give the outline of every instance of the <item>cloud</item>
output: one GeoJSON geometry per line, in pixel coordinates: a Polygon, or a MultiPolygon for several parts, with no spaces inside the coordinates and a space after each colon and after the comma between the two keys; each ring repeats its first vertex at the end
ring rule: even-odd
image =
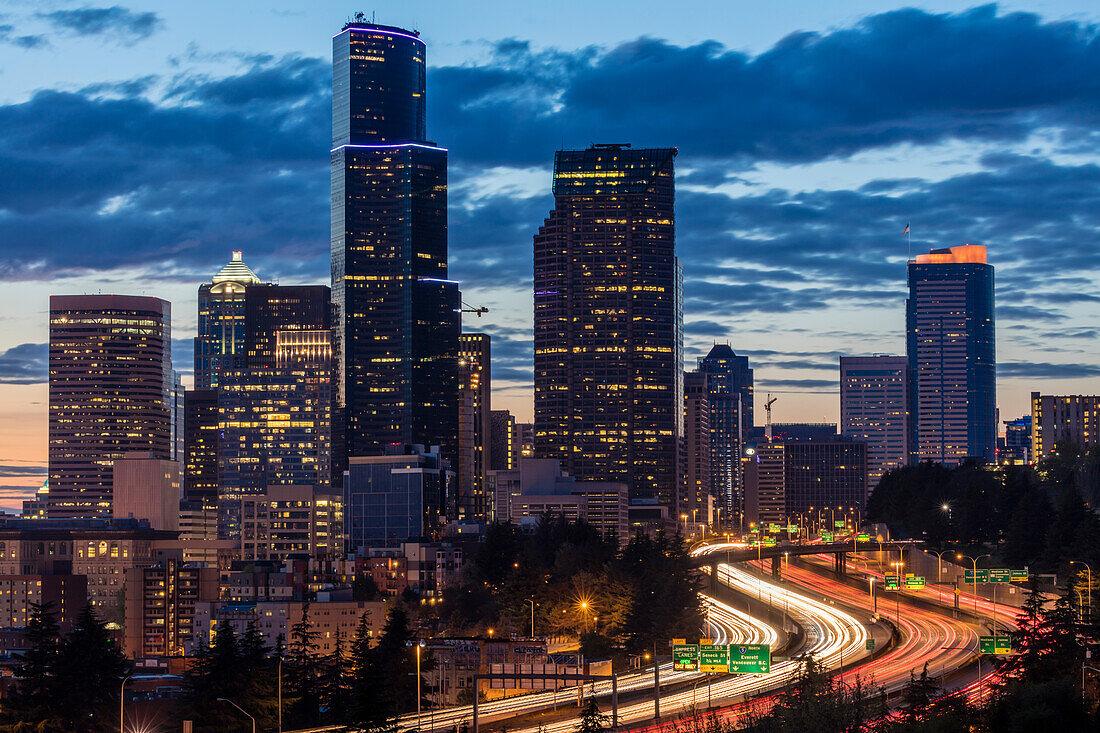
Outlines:
{"type": "Polygon", "coordinates": [[[24,343],[10,348],[0,353],[0,383],[11,384],[28,384],[43,383],[48,381],[48,344],[24,343]]]}
{"type": "Polygon", "coordinates": [[[89,7],[44,13],[38,13],[37,17],[47,20],[52,26],[62,29],[73,35],[82,36],[95,36],[114,39],[120,41],[135,41],[149,37],[163,25],[156,13],[150,12],[135,12],[120,6],[109,7],[89,7]]]}
{"type": "Polygon", "coordinates": [[[997,377],[1005,377],[1039,379],[1074,379],[1100,376],[1100,366],[1092,364],[1026,362],[1001,362],[997,364],[997,377]]]}
{"type": "Polygon", "coordinates": [[[0,478],[11,478],[24,476],[45,478],[48,471],[48,467],[44,465],[18,466],[14,465],[0,465],[0,478]]]}
{"type": "Polygon", "coordinates": [[[785,387],[798,392],[807,392],[816,391],[820,393],[835,393],[839,391],[839,385],[838,380],[806,379],[760,379],[756,388],[758,392],[764,390],[776,392],[778,387],[785,387]]]}
{"type": "Polygon", "coordinates": [[[5,43],[29,50],[44,47],[48,45],[48,41],[46,37],[42,35],[17,35],[14,27],[10,24],[0,24],[0,43],[5,43]]]}

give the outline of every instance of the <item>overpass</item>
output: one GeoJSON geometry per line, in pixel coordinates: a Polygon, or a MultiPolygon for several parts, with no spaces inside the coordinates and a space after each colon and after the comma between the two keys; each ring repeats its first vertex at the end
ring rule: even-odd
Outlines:
{"type": "Polygon", "coordinates": [[[838,579],[846,574],[846,555],[851,552],[878,552],[899,551],[899,559],[904,559],[904,551],[922,544],[916,540],[892,541],[862,541],[804,543],[780,543],[771,547],[756,546],[752,547],[721,543],[696,547],[691,558],[692,565],[699,568],[710,567],[712,579],[716,577],[716,566],[721,563],[745,562],[770,558],[772,562],[772,574],[778,578],[781,559],[785,556],[828,554],[835,555],[834,568],[838,579]]]}

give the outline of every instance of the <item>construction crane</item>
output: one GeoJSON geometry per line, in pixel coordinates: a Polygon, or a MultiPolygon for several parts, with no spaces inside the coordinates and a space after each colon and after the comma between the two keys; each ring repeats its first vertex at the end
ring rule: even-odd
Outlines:
{"type": "Polygon", "coordinates": [[[479,318],[484,314],[489,312],[489,308],[484,306],[478,307],[473,306],[462,300],[462,306],[459,310],[460,313],[471,313],[476,314],[479,318]]]}
{"type": "Polygon", "coordinates": [[[771,442],[772,438],[772,406],[777,400],[777,398],[772,398],[769,392],[767,395],[767,400],[765,405],[766,417],[765,435],[768,442],[771,442]]]}

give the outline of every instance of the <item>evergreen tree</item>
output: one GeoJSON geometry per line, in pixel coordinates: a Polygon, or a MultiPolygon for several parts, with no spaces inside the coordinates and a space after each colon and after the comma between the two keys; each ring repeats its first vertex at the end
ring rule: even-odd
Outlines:
{"type": "Polygon", "coordinates": [[[934,680],[930,679],[928,673],[928,665],[926,661],[919,677],[911,670],[910,679],[904,691],[904,707],[905,717],[911,720],[919,718],[926,713],[928,707],[938,692],[938,688],[934,680]]]}
{"type": "Polygon", "coordinates": [[[325,657],[322,666],[320,685],[323,719],[329,723],[337,723],[347,721],[349,714],[349,677],[346,670],[345,648],[342,635],[337,632],[333,651],[325,657]]]}
{"type": "Polygon", "coordinates": [[[390,609],[381,635],[372,655],[372,660],[376,667],[376,678],[382,681],[383,698],[380,712],[387,718],[416,709],[417,673],[415,650],[412,646],[414,639],[408,612],[404,607],[397,605],[390,609]]]}
{"type": "Polygon", "coordinates": [[[382,679],[374,659],[374,651],[371,646],[371,630],[368,616],[365,612],[361,617],[350,650],[350,676],[347,720],[350,725],[370,730],[380,727],[387,720],[382,702],[382,679]]]}
{"type": "Polygon", "coordinates": [[[586,700],[580,714],[579,723],[576,729],[576,733],[601,733],[606,730],[610,719],[607,715],[601,713],[595,699],[591,697],[586,700]]]}
{"type": "Polygon", "coordinates": [[[62,723],[53,709],[57,667],[61,643],[60,630],[53,602],[44,604],[33,604],[26,628],[27,651],[17,655],[17,665],[15,669],[15,684],[0,712],[0,719],[11,717],[11,723],[21,722],[34,725],[41,731],[62,730],[62,723]]]}
{"type": "Polygon", "coordinates": [[[289,705],[288,710],[291,721],[301,727],[316,725],[320,719],[320,682],[322,663],[318,653],[319,646],[317,640],[320,633],[313,629],[309,616],[309,603],[303,607],[302,618],[292,626],[290,643],[284,668],[288,691],[294,699],[289,705]]]}
{"type": "Polygon", "coordinates": [[[57,658],[57,671],[52,704],[59,712],[69,731],[76,733],[87,731],[113,730],[117,715],[115,707],[123,678],[129,674],[130,663],[90,606],[85,606],[76,620],[74,629],[61,643],[57,658]]]}

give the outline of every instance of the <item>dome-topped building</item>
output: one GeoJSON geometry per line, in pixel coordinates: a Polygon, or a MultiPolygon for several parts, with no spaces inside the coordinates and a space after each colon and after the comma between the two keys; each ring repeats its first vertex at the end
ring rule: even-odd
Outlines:
{"type": "Polygon", "coordinates": [[[213,276],[211,283],[215,285],[226,282],[232,282],[247,286],[248,285],[261,284],[261,280],[243,261],[243,255],[241,251],[232,251],[232,260],[213,276]]]}
{"type": "Polygon", "coordinates": [[[229,363],[243,348],[245,337],[245,290],[249,287],[266,284],[244,263],[242,251],[233,251],[229,262],[212,277],[210,282],[200,285],[198,295],[198,333],[194,343],[194,369],[195,389],[209,389],[218,386],[218,370],[229,363]]]}

